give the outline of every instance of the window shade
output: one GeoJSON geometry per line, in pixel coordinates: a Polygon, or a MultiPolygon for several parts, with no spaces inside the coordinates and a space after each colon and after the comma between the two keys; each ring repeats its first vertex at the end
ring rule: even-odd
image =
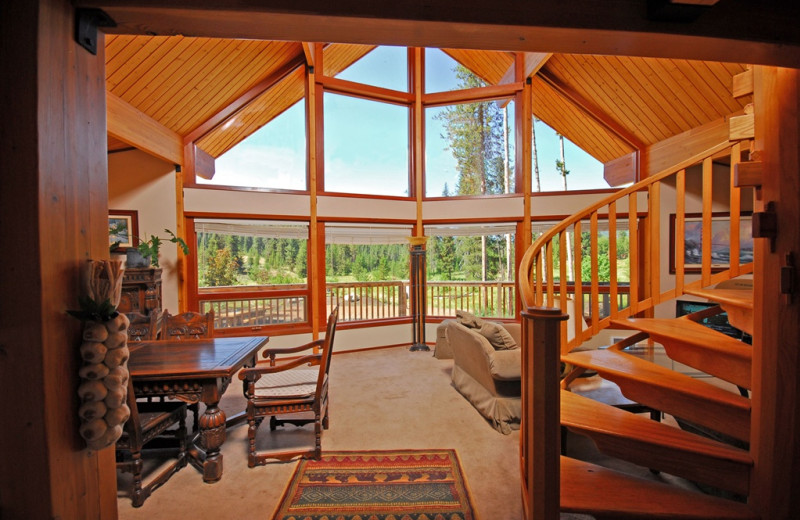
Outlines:
{"type": "Polygon", "coordinates": [[[407,237],[411,236],[412,231],[412,227],[407,225],[350,224],[334,224],[326,223],[325,228],[325,238],[326,244],[408,244],[407,237]]]}
{"type": "Polygon", "coordinates": [[[269,238],[283,238],[308,240],[309,235],[307,223],[299,222],[255,220],[225,220],[195,219],[195,231],[198,233],[240,236],[249,236],[269,238]]]}
{"type": "Polygon", "coordinates": [[[490,224],[486,224],[461,224],[425,226],[425,233],[429,236],[472,236],[495,235],[516,234],[516,223],[494,223],[490,224]]]}

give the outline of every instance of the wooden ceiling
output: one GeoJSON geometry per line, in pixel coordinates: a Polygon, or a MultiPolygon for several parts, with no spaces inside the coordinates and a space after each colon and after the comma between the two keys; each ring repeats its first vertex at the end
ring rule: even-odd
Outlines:
{"type": "MultiPolygon", "coordinates": [[[[159,36],[106,35],[106,74],[108,91],[182,138],[195,137],[199,148],[216,158],[303,98],[305,53],[301,42],[288,42],[159,36]],[[226,111],[236,115],[221,122],[226,111]]],[[[747,68],[742,64],[667,59],[561,54],[553,54],[533,77],[533,114],[603,163],[744,109],[751,97],[734,98],[731,93],[732,78],[747,68]]],[[[489,84],[499,84],[514,60],[512,53],[490,51],[442,49],[489,84]]],[[[324,48],[324,75],[334,76],[375,48],[367,45],[330,44],[324,48]]],[[[116,139],[109,139],[109,151],[130,146],[116,139]]]]}

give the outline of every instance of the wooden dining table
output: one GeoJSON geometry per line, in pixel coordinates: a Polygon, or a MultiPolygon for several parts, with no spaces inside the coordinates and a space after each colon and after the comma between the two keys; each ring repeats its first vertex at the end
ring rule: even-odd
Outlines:
{"type": "Polygon", "coordinates": [[[226,438],[226,426],[231,422],[219,405],[220,400],[237,371],[243,367],[255,366],[257,352],[269,342],[269,336],[252,336],[248,337],[223,337],[196,339],[147,341],[129,344],[130,352],[128,366],[136,397],[171,397],[190,403],[203,402],[206,407],[198,422],[198,434],[191,444],[189,460],[202,471],[204,482],[211,483],[219,480],[223,472],[223,457],[220,449],[226,438]]]}

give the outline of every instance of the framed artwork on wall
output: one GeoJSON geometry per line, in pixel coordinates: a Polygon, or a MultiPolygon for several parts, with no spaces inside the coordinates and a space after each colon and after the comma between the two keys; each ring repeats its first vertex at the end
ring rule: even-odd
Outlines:
{"type": "MultiPolygon", "coordinates": [[[[712,216],[711,243],[711,272],[721,271],[730,267],[730,213],[714,212],[712,216]]],[[[686,213],[685,217],[684,250],[684,273],[701,273],[703,251],[702,236],[702,213],[686,213]]],[[[740,218],[739,241],[740,246],[739,259],[739,265],[753,262],[752,217],[748,214],[743,214],[740,218]]],[[[676,215],[670,213],[669,273],[675,274],[676,215]]]]}
{"type": "Polygon", "coordinates": [[[138,210],[109,210],[108,220],[109,238],[109,246],[111,247],[117,244],[115,250],[123,252],[138,245],[138,210]]]}

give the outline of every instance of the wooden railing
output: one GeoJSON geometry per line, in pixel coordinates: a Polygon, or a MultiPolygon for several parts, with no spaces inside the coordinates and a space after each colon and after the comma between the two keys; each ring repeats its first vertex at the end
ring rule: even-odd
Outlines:
{"type": "Polygon", "coordinates": [[[736,276],[752,272],[752,262],[740,263],[741,246],[738,232],[742,218],[740,190],[734,186],[734,170],[741,157],[740,144],[722,143],[671,168],[614,194],[565,219],[538,238],[526,252],[520,264],[519,283],[523,322],[523,380],[522,384],[523,416],[521,442],[523,495],[526,518],[551,519],[558,510],[559,492],[559,386],[557,377],[560,354],[568,352],[610,325],[610,321],[636,315],[648,315],[657,304],[679,297],[688,287],[706,287],[736,276]],[[727,202],[730,218],[729,266],[717,266],[712,251],[712,230],[714,193],[712,157],[730,155],[730,179],[725,179],[731,193],[727,202]],[[686,252],[687,178],[686,169],[701,163],[702,250],[698,280],[687,280],[686,252]],[[627,307],[619,304],[620,285],[618,281],[617,223],[619,219],[627,220],[629,236],[629,301],[627,307]],[[579,319],[574,321],[574,336],[567,334],[568,293],[558,291],[558,280],[568,280],[567,262],[571,252],[575,283],[573,304],[576,316],[584,314],[586,305],[590,305],[589,314],[599,317],[586,329],[579,319]],[[603,289],[597,280],[599,271],[598,229],[601,218],[608,221],[610,283],[603,289]],[[584,227],[589,230],[591,273],[587,280],[582,279],[582,251],[584,227]],[[662,260],[670,253],[661,247],[670,239],[674,253],[674,279],[662,277],[662,260]],[[600,313],[600,295],[606,291],[609,295],[610,310],[606,316],[600,313]],[[674,237],[666,237],[667,219],[663,216],[674,213],[674,237]],[[662,196],[664,186],[674,187],[674,201],[662,196]],[[584,296],[587,285],[590,298],[584,296]]]}

